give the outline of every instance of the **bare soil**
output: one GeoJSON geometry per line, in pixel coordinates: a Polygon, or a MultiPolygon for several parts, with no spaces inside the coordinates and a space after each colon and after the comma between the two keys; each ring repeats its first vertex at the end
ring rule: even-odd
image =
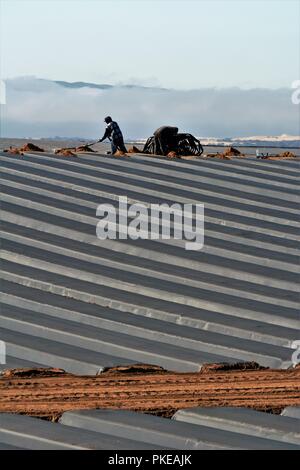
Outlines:
{"type": "Polygon", "coordinates": [[[98,408],[125,409],[168,417],[173,415],[178,409],[193,407],[246,407],[279,414],[285,406],[300,406],[300,367],[287,370],[277,370],[260,367],[257,363],[242,363],[237,365],[221,364],[209,364],[198,373],[179,373],[167,371],[159,367],[140,364],[109,369],[97,376],[78,376],[67,373],[60,369],[21,369],[5,371],[0,378],[0,412],[19,413],[44,418],[55,421],[66,411],[78,409],[94,409],[98,408]]]}

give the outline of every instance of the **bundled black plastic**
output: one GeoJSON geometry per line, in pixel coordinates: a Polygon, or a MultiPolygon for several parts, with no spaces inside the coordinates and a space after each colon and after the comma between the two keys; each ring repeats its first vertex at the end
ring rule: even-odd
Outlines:
{"type": "Polygon", "coordinates": [[[143,152],[149,154],[164,155],[168,155],[169,152],[174,152],[178,155],[186,156],[191,155],[200,156],[203,152],[203,148],[199,140],[189,133],[178,133],[178,127],[162,126],[154,132],[153,136],[149,137],[144,147],[143,152]]]}

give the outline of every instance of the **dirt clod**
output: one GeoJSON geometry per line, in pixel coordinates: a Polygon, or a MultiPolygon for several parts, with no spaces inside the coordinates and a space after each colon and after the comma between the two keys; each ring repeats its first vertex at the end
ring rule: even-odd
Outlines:
{"type": "Polygon", "coordinates": [[[4,152],[6,152],[13,155],[24,155],[24,153],[18,148],[10,146],[8,149],[4,149],[4,152]]]}
{"type": "Polygon", "coordinates": [[[117,150],[113,155],[113,156],[118,157],[126,156],[127,154],[124,152],[120,150],[117,150]]]}
{"type": "Polygon", "coordinates": [[[29,142],[21,147],[20,150],[25,152],[28,151],[44,152],[44,149],[39,147],[34,144],[29,142]]]}
{"type": "Polygon", "coordinates": [[[19,148],[10,146],[9,149],[5,149],[4,152],[5,152],[16,155],[24,155],[23,151],[24,152],[29,152],[33,151],[40,152],[44,152],[44,149],[41,148],[30,142],[23,145],[23,146],[19,148]]]}
{"type": "Polygon", "coordinates": [[[218,153],[220,152],[215,153],[211,153],[206,155],[208,157],[213,158],[217,158],[225,160],[230,160],[231,158],[232,157],[241,156],[239,157],[244,156],[239,150],[231,146],[225,149],[223,153],[218,153]]]}
{"type": "Polygon", "coordinates": [[[75,148],[75,152],[90,152],[95,153],[95,149],[94,151],[90,146],[86,145],[83,145],[79,146],[75,148]]]}
{"type": "Polygon", "coordinates": [[[230,147],[227,148],[223,153],[224,156],[240,156],[242,155],[240,151],[239,150],[235,148],[230,146],[230,147]]]}
{"type": "Polygon", "coordinates": [[[180,156],[174,151],[169,152],[166,156],[168,156],[166,157],[171,159],[176,158],[180,158],[180,156]]]}
{"type": "Polygon", "coordinates": [[[72,156],[76,157],[76,154],[71,151],[72,150],[61,148],[63,149],[59,149],[55,150],[55,154],[58,155],[66,157],[70,157],[72,156]]]}

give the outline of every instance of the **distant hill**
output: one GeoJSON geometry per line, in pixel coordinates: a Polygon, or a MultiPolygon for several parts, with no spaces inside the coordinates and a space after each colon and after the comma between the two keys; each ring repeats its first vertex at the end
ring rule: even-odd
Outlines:
{"type": "Polygon", "coordinates": [[[149,90],[153,89],[166,90],[166,89],[158,87],[148,87],[139,85],[127,84],[114,85],[106,84],[98,84],[87,82],[69,82],[57,80],[52,81],[59,85],[63,86],[67,88],[74,88],[72,89],[81,88],[91,88],[95,89],[106,90],[114,88],[141,89],[149,89],[149,90]]]}
{"type": "Polygon", "coordinates": [[[105,84],[98,84],[86,82],[69,82],[57,80],[54,80],[54,83],[69,88],[81,88],[85,87],[99,89],[108,89],[113,88],[113,85],[105,84]]]}

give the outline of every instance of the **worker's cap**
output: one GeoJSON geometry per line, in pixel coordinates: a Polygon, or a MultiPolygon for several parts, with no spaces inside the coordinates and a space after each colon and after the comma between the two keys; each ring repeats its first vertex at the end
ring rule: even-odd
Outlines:
{"type": "Polygon", "coordinates": [[[104,119],[104,122],[108,123],[112,121],[112,118],[110,116],[106,116],[104,119]]]}

